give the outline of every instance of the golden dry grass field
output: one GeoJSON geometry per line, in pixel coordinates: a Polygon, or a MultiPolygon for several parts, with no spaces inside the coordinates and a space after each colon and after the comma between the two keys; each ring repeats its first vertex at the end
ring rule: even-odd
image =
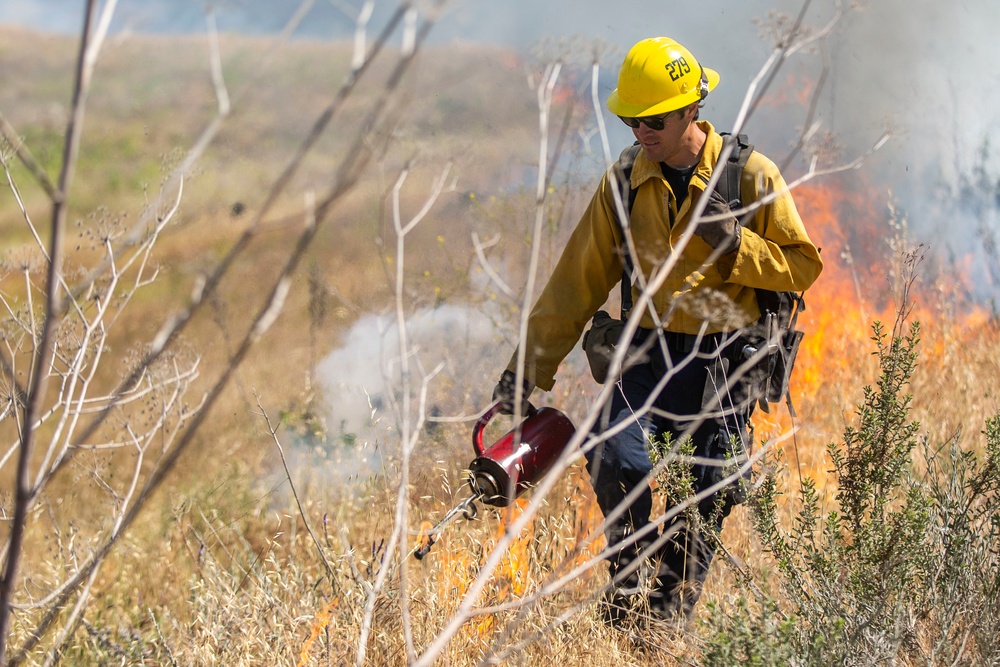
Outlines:
{"type": "MultiPolygon", "coordinates": [[[[592,562],[603,542],[593,534],[601,519],[581,463],[572,464],[521,532],[507,534],[525,503],[455,523],[422,561],[408,557],[424,520],[436,521],[463,496],[471,428],[514,344],[520,304],[491,283],[476,255],[476,244],[516,293],[523,290],[531,257],[538,147],[537,90],[543,67],[496,48],[427,48],[391,99],[377,103],[399,54],[379,57],[267,211],[213,294],[175,345],[177,358],[200,357],[199,374],[184,399],[194,407],[223,372],[307,225],[311,201],[322,201],[360,135],[372,155],[352,186],[323,215],[292,279],[280,316],[240,365],[179,459],[97,571],[85,609],[69,630],[58,657],[67,665],[299,665],[405,665],[424,653],[453,619],[500,541],[510,542],[434,664],[704,665],[711,612],[706,604],[686,632],[619,633],[598,621],[593,598],[605,583],[605,568],[592,562]],[[453,317],[410,349],[408,382],[362,403],[378,429],[358,429],[350,390],[357,361],[393,377],[401,362],[393,325],[399,313],[412,322],[450,309],[453,317]],[[419,211],[442,173],[444,190],[401,245],[392,220],[396,184],[402,225],[419,211]],[[400,545],[391,550],[400,506],[406,509],[400,545]],[[434,418],[414,427],[420,405],[434,418]],[[383,110],[389,120],[367,126],[383,110]]],[[[150,253],[157,272],[109,324],[103,355],[90,382],[94,396],[108,391],[256,220],[272,188],[348,75],[351,46],[304,41],[275,45],[262,39],[222,36],[220,54],[233,109],[186,179],[180,207],[150,253]]],[[[826,268],[799,323],[807,335],[793,381],[797,418],[783,407],[755,419],[758,443],[781,439],[784,465],[777,473],[790,522],[800,477],[815,479],[826,512],[834,505],[828,444],[838,442],[879,368],[871,353],[871,321],[896,318],[891,282],[899,260],[886,238],[905,244],[878,184],[831,178],[810,183],[795,194],[803,217],[823,250],[826,268]]],[[[69,285],[85,284],[107,241],[125,251],[124,232],[161,211],[160,192],[175,196],[168,178],[216,115],[206,39],[133,36],[108,42],[95,73],[69,206],[65,271],[69,285]]],[[[985,421],[1000,410],[1000,336],[994,312],[962,298],[960,263],[919,270],[910,319],[922,322],[919,364],[909,388],[921,440],[940,445],[955,437],[978,452],[985,421]]],[[[81,566],[107,535],[136,469],[135,451],[87,447],[133,424],[123,416],[106,424],[43,489],[30,513],[8,651],[23,647],[44,613],[47,593],[81,566]]],[[[72,85],[76,40],[0,27],[0,111],[51,177],[58,173],[72,85]]],[[[14,316],[39,308],[39,251],[6,177],[0,195],[0,231],[4,239],[5,352],[23,383],[31,344],[14,316]]],[[[569,141],[541,212],[540,280],[544,278],[586,201],[599,159],[569,141]]],[[[762,583],[774,567],[742,506],[728,520],[721,539],[733,558],[715,563],[704,596],[724,611],[736,604],[745,581],[731,563],[740,563],[762,583]]],[[[578,351],[566,362],[554,392],[537,398],[580,421],[598,391],[578,351]]],[[[52,205],[7,145],[0,144],[9,177],[44,242],[52,205]]],[[[568,109],[572,129],[590,122],[589,93],[566,74],[554,100],[553,142],[568,109]]],[[[62,626],[58,620],[22,660],[42,665],[62,626]]],[[[9,517],[13,503],[12,458],[0,472],[0,511],[9,517]]],[[[153,442],[136,476],[144,481],[171,444],[153,442]]],[[[4,451],[18,437],[12,412],[1,423],[4,451]]],[[[69,619],[73,598],[55,616],[69,619]]]]}

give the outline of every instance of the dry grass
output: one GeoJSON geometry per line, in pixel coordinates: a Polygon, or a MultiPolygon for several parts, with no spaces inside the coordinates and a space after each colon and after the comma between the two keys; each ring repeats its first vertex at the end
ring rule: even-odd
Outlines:
{"type": "MultiPolygon", "coordinates": [[[[327,576],[291,502],[271,494],[247,478],[232,479],[224,492],[194,501],[171,520],[169,543],[149,537],[159,555],[128,567],[126,551],[116,561],[121,575],[102,600],[130,600],[102,614],[108,633],[128,628],[162,659],[168,646],[179,664],[348,664],[354,661],[368,587],[376,576],[391,523],[392,479],[377,479],[367,485],[339,489],[323,485],[324,468],[337,465],[313,458],[298,488],[308,500],[310,523],[322,531],[324,551],[334,570],[327,576]],[[195,570],[186,577],[170,577],[157,596],[144,595],[134,586],[151,560],[168,569],[195,570]],[[232,501],[232,491],[243,486],[254,488],[243,506],[232,501]],[[150,620],[143,607],[155,613],[163,640],[151,635],[150,620]]],[[[631,637],[603,627],[588,600],[606,581],[599,566],[556,593],[524,607],[473,616],[449,644],[439,664],[470,665],[522,643],[502,664],[548,663],[557,658],[564,665],[688,664],[699,655],[698,625],[682,635],[665,634],[655,629],[631,637]]],[[[405,567],[407,602],[416,650],[428,644],[451,616],[505,526],[505,512],[486,511],[472,524],[460,520],[423,561],[394,562],[389,584],[377,599],[368,649],[369,664],[407,664],[401,624],[401,567],[405,567]]],[[[528,598],[556,574],[584,558],[574,551],[600,521],[583,469],[575,466],[562,480],[541,513],[515,541],[478,601],[482,607],[515,603],[528,598]]],[[[439,477],[431,473],[411,493],[414,502],[411,532],[420,518],[438,518],[454,497],[434,484],[455,484],[456,465],[470,456],[449,446],[439,477]]],[[[743,507],[729,518],[722,539],[733,556],[757,570],[769,561],[754,538],[743,507]]],[[[708,581],[705,598],[725,605],[740,588],[737,573],[720,557],[708,581]]],[[[972,420],[976,418],[974,403],[983,392],[937,378],[925,388],[924,378],[914,388],[954,396],[972,420]]],[[[800,422],[821,431],[839,429],[839,415],[821,416],[815,397],[802,397],[800,422]]],[[[805,469],[825,469],[824,440],[802,436],[798,450],[805,469]]],[[[972,355],[989,355],[997,346],[996,331],[967,348],[972,355]]],[[[954,410],[924,409],[928,418],[958,420],[954,410]]],[[[94,638],[80,656],[95,655],[94,638]]],[[[600,548],[600,540],[584,553],[600,548]]]]}
{"type": "MultiPolygon", "coordinates": [[[[259,475],[274,464],[274,455],[257,451],[257,466],[234,466],[210,477],[220,486],[207,492],[173,494],[174,513],[135,533],[112,567],[97,606],[101,612],[72,654],[80,658],[143,653],[150,663],[172,655],[178,664],[352,664],[369,588],[376,577],[392,525],[395,475],[392,441],[381,443],[387,458],[383,474],[345,486],[336,471],[340,464],[326,443],[285,434],[286,446],[297,453],[294,476],[333,572],[327,575],[279,474],[259,475]],[[145,590],[152,571],[171,573],[145,590]]],[[[591,598],[605,582],[600,565],[558,592],[523,607],[515,606],[580,557],[574,551],[600,521],[584,472],[575,466],[561,481],[543,509],[514,542],[476,606],[515,605],[512,609],[475,615],[450,642],[439,664],[474,665],[494,654],[504,655],[503,664],[559,663],[569,665],[689,664],[699,656],[699,625],[678,636],[653,630],[630,637],[607,629],[597,620],[591,598]]],[[[417,651],[428,645],[453,614],[505,526],[505,513],[489,511],[473,524],[460,520],[423,561],[390,559],[392,572],[374,607],[372,633],[367,648],[368,664],[407,664],[401,610],[403,569],[409,621],[417,651]]],[[[921,370],[913,385],[916,412],[930,440],[945,438],[961,425],[973,432],[997,406],[989,384],[970,380],[996,376],[997,331],[992,327],[967,329],[964,314],[926,322],[921,370]]],[[[785,447],[789,492],[795,488],[797,471],[821,479],[830,466],[824,445],[837,438],[850,414],[833,408],[822,392],[848,396],[871,379],[871,363],[864,353],[838,359],[830,375],[852,378],[851,383],[797,389],[797,441],[785,447]]],[[[409,539],[415,541],[419,519],[437,519],[461,495],[460,465],[471,457],[465,425],[450,425],[425,440],[418,451],[409,539]]],[[[742,507],[728,521],[722,538],[732,555],[755,570],[768,565],[742,507]]],[[[740,584],[733,568],[720,558],[709,579],[705,599],[730,604],[740,584]]],[[[586,378],[566,376],[553,400],[570,414],[579,414],[589,389],[586,378]]],[[[457,412],[484,397],[454,397],[462,385],[444,383],[435,399],[457,412]]],[[[832,349],[866,349],[861,333],[851,329],[855,339],[824,341],[832,349]]],[[[233,443],[234,454],[267,447],[263,438],[249,435],[246,444],[233,443]]],[[[489,377],[491,358],[465,369],[472,378],[489,377]]]]}

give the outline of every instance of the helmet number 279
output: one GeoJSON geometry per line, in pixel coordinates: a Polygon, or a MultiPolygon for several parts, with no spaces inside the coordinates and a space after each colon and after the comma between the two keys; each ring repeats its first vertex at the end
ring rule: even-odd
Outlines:
{"type": "Polygon", "coordinates": [[[690,66],[684,57],[680,57],[668,63],[667,63],[665,67],[672,81],[676,81],[681,77],[691,71],[691,67],[690,66]]]}

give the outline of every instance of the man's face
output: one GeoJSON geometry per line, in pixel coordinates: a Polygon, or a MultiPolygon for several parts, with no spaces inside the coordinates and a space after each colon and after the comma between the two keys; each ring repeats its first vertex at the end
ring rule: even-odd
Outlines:
{"type": "Polygon", "coordinates": [[[663,117],[663,128],[659,130],[654,130],[645,122],[640,122],[638,127],[632,129],[634,135],[649,159],[655,162],[670,162],[671,158],[680,153],[683,146],[682,139],[691,121],[688,115],[689,108],[685,108],[670,113],[663,117]]]}

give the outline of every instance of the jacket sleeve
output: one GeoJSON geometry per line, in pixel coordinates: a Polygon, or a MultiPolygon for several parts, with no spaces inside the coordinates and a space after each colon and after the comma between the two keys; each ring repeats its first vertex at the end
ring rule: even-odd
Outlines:
{"type": "MultiPolygon", "coordinates": [[[[540,294],[528,317],[526,338],[522,341],[526,351],[525,377],[543,390],[551,390],[558,367],[579,339],[587,323],[607,299],[611,289],[622,279],[622,259],[618,251],[620,237],[609,177],[605,174],[587,209],[569,239],[547,283],[540,294]]],[[[516,349],[507,368],[516,373],[517,355],[516,349]]]]}
{"type": "Polygon", "coordinates": [[[801,291],[810,287],[822,271],[823,263],[817,248],[810,239],[785,181],[772,161],[755,152],[748,163],[741,186],[744,202],[761,202],[750,224],[743,228],[740,249],[733,255],[719,262],[719,267],[723,277],[728,282],[775,291],[801,291]]]}

